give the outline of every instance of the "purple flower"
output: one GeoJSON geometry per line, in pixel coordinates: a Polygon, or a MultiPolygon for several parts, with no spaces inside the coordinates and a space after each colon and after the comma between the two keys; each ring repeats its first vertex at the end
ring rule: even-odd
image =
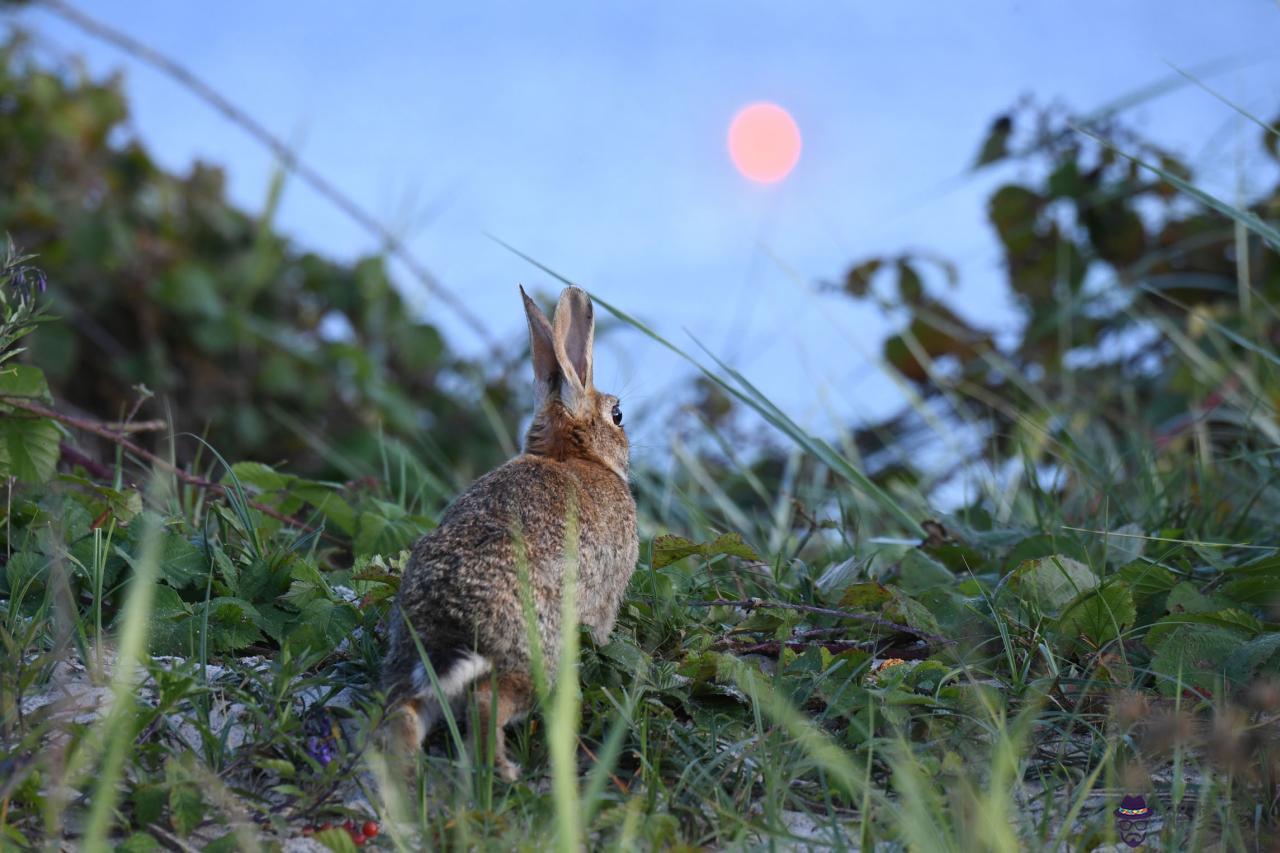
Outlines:
{"type": "Polygon", "coordinates": [[[44,293],[47,288],[47,278],[44,272],[37,267],[23,264],[16,264],[6,268],[4,272],[14,290],[18,291],[26,298],[30,298],[35,290],[44,293]]]}
{"type": "Polygon", "coordinates": [[[306,748],[309,755],[323,766],[327,766],[334,758],[335,752],[333,743],[327,738],[315,735],[311,735],[307,740],[306,748]]]}

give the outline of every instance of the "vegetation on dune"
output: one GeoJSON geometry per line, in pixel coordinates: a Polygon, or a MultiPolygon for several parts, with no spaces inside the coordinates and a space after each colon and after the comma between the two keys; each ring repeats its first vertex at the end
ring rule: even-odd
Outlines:
{"type": "Polygon", "coordinates": [[[345,266],[295,249],[270,226],[227,205],[216,168],[166,175],[126,133],[121,85],[36,62],[19,37],[0,50],[0,227],[14,239],[0,280],[0,473],[6,477],[0,603],[0,825],[5,844],[251,849],[306,832],[325,846],[659,847],[801,845],[847,849],[882,841],[915,849],[1085,848],[1117,840],[1112,810],[1127,793],[1144,795],[1162,821],[1151,830],[1167,849],[1253,848],[1280,832],[1280,493],[1278,185],[1237,206],[1204,195],[1187,166],[1117,124],[1028,109],[997,121],[978,165],[1020,173],[993,193],[988,210],[1024,322],[1012,337],[947,304],[948,264],[914,251],[861,260],[813,298],[874,300],[904,322],[882,355],[911,404],[901,415],[824,440],[808,434],[727,364],[708,364],[694,396],[707,450],[634,475],[643,527],[642,558],[611,641],[580,637],[580,693],[566,677],[510,742],[528,777],[512,787],[496,781],[479,736],[451,716],[407,779],[372,748],[383,619],[409,545],[462,485],[503,457],[525,400],[523,354],[513,350],[496,378],[453,355],[436,327],[410,314],[376,257],[345,266]],[[743,450],[722,438],[752,409],[790,443],[743,450]],[[978,485],[965,505],[942,518],[929,509],[935,490],[961,476],[978,485]]]}

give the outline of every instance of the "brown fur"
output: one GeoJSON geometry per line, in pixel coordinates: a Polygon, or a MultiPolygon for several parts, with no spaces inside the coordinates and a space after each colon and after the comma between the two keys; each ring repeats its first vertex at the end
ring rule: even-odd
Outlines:
{"type": "Polygon", "coordinates": [[[549,678],[554,679],[559,646],[565,546],[571,513],[577,516],[579,565],[578,616],[600,643],[607,639],[638,555],[635,508],[627,480],[629,444],[624,430],[613,422],[611,412],[618,399],[596,391],[591,382],[593,319],[588,296],[574,287],[561,294],[554,327],[526,296],[539,408],[527,433],[525,452],[476,481],[442,515],[439,526],[415,544],[393,611],[383,681],[390,706],[389,744],[406,752],[417,748],[439,710],[437,695],[423,675],[419,642],[451,704],[475,696],[487,731],[491,700],[490,671],[498,686],[496,765],[504,777],[514,778],[514,766],[505,755],[502,727],[530,709],[530,651],[521,598],[521,574],[526,573],[534,599],[538,639],[549,678]]]}

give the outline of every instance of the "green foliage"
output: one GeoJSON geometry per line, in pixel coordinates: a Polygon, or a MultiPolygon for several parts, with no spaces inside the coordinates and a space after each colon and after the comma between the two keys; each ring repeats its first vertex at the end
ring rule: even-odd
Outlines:
{"type": "Polygon", "coordinates": [[[1098,585],[1098,578],[1089,567],[1071,558],[1054,555],[1047,557],[1022,562],[1009,576],[1009,586],[1019,601],[1030,604],[1040,612],[1056,614],[1069,602],[1098,585]]]}
{"type": "Polygon", "coordinates": [[[0,271],[0,414],[5,416],[0,421],[0,477],[15,477],[28,483],[43,483],[52,477],[59,454],[59,444],[62,434],[54,421],[20,408],[21,403],[50,404],[51,396],[43,371],[36,367],[11,362],[24,351],[15,345],[48,319],[38,302],[37,292],[45,289],[44,273],[28,263],[32,257],[18,254],[13,244],[9,241],[0,271]]]}
{"type": "MultiPolygon", "coordinates": [[[[972,457],[955,461],[951,476],[967,473],[984,458],[1025,459],[1024,465],[1076,456],[1104,446],[1125,447],[1130,430],[1152,436],[1161,447],[1183,448],[1195,438],[1187,412],[1202,409],[1210,441],[1223,452],[1276,434],[1237,430],[1241,410],[1275,423],[1278,400],[1260,389],[1275,387],[1274,343],[1280,324],[1280,264],[1271,248],[1280,184],[1271,183],[1245,207],[1230,206],[1196,188],[1191,169],[1173,154],[1143,140],[1113,118],[1083,120],[1057,110],[1026,107],[997,119],[977,164],[992,171],[1013,160],[1030,167],[994,191],[988,206],[989,219],[1003,250],[1007,282],[1023,320],[1019,335],[1000,344],[968,306],[948,306],[939,295],[938,279],[954,285],[955,272],[924,254],[874,256],[852,264],[838,293],[859,300],[873,299],[904,319],[902,330],[884,344],[884,357],[893,372],[913,384],[924,403],[855,431],[860,449],[913,447],[932,426],[923,406],[936,398],[982,440],[968,443],[972,457]],[[920,275],[922,257],[946,275],[920,275]],[[880,283],[891,269],[899,272],[892,287],[880,283]],[[1252,393],[1235,393],[1239,381],[1249,382],[1252,393]],[[1263,370],[1249,379],[1240,371],[1263,370]]],[[[882,454],[895,461],[884,473],[912,483],[924,476],[903,454],[882,454]]],[[[1064,480],[1057,496],[1075,506],[1094,498],[1076,488],[1096,481],[1094,477],[1064,480]]],[[[1142,456],[1120,456],[1109,476],[1118,482],[1142,469],[1142,456]]]]}
{"type": "Polygon", "coordinates": [[[52,478],[59,456],[59,443],[62,433],[54,422],[46,418],[9,418],[0,423],[0,476],[12,476],[24,481],[34,483],[42,483],[52,478]]]}
{"type": "MultiPolygon", "coordinates": [[[[475,380],[492,366],[462,362],[448,351],[436,325],[414,314],[394,287],[381,257],[341,265],[295,247],[271,227],[272,203],[261,216],[250,216],[226,203],[222,169],[199,162],[182,178],[163,171],[130,132],[120,77],[101,80],[39,63],[20,34],[0,46],[0,102],[4,103],[5,132],[0,135],[0,231],[40,259],[40,269],[56,286],[48,293],[52,308],[66,323],[35,331],[29,354],[44,368],[55,397],[110,419],[137,412],[139,385],[155,393],[141,415],[174,418],[175,432],[216,436],[219,449],[233,458],[288,459],[294,473],[361,477],[379,470],[378,430],[418,443],[429,433],[429,451],[437,459],[464,460],[469,468],[448,472],[469,480],[498,460],[478,394],[501,416],[514,421],[518,401],[509,377],[492,378],[477,393],[475,380]]],[[[12,264],[27,291],[39,282],[21,258],[12,264]]],[[[198,445],[179,441],[175,453],[182,460],[195,458],[198,445]]],[[[0,328],[0,350],[9,347],[0,328]]]]}
{"type": "Polygon", "coordinates": [[[679,536],[668,534],[656,537],[652,542],[653,562],[654,568],[663,568],[688,556],[697,555],[707,560],[720,556],[732,556],[755,561],[760,559],[738,533],[725,533],[708,543],[696,543],[679,536]]]}
{"type": "Polygon", "coordinates": [[[1082,593],[1064,609],[1056,627],[1067,649],[1077,640],[1083,640],[1092,648],[1101,648],[1121,637],[1125,630],[1134,626],[1137,614],[1132,594],[1128,586],[1122,581],[1114,581],[1082,593]]]}

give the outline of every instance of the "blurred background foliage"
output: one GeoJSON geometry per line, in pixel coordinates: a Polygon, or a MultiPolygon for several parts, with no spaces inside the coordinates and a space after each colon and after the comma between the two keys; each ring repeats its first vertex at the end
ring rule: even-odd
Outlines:
{"type": "MultiPolygon", "coordinates": [[[[436,325],[408,310],[378,256],[343,265],[296,247],[272,228],[271,215],[281,184],[276,181],[261,217],[251,216],[227,204],[220,167],[199,162],[183,177],[162,171],[126,128],[127,104],[119,77],[93,80],[77,69],[41,66],[19,35],[0,48],[0,177],[0,228],[57,283],[49,292],[50,309],[63,320],[42,328],[30,341],[29,359],[44,369],[55,398],[72,409],[114,421],[129,415],[172,418],[176,431],[210,436],[225,456],[286,464],[299,474],[354,477],[378,466],[381,431],[409,442],[464,483],[502,458],[489,425],[493,418],[513,424],[518,416],[504,366],[473,364],[450,352],[436,325]]],[[[197,442],[179,441],[176,452],[185,462],[197,454],[197,442]]]]}
{"type": "MultiPolygon", "coordinates": [[[[39,64],[18,35],[0,51],[0,172],[7,190],[0,199],[0,226],[53,280],[48,304],[63,322],[47,324],[31,337],[28,359],[42,366],[54,397],[73,410],[108,419],[141,416],[172,418],[176,431],[208,436],[226,457],[280,464],[303,476],[352,479],[381,471],[386,438],[407,443],[455,488],[497,462],[514,444],[510,435],[523,413],[523,367],[517,350],[476,362],[457,357],[429,318],[410,310],[378,256],[343,265],[295,247],[272,228],[271,215],[282,177],[271,187],[263,215],[255,218],[227,204],[219,167],[198,163],[185,177],[165,173],[126,129],[127,106],[119,78],[92,80],[76,69],[39,64]]],[[[1053,406],[1087,387],[1098,417],[1125,432],[1137,422],[1161,445],[1188,435],[1193,421],[1228,418],[1219,404],[1243,392],[1230,369],[1207,379],[1175,355],[1180,334],[1213,352],[1236,347],[1234,335],[1273,349],[1280,340],[1280,322],[1272,306],[1280,294],[1280,269],[1261,239],[1230,218],[1188,199],[1172,182],[1193,180],[1189,167],[1110,117],[1081,119],[1063,111],[1026,104],[994,121],[973,168],[980,171],[1020,163],[1019,180],[999,186],[988,201],[989,220],[1004,249],[1008,288],[1024,319],[1019,334],[1000,336],[981,324],[982,306],[948,304],[956,270],[947,260],[917,249],[856,260],[840,281],[822,285],[831,296],[872,302],[901,320],[901,330],[883,343],[883,364],[901,380],[907,404],[880,423],[850,425],[852,444],[874,476],[930,490],[985,466],[998,470],[1028,442],[1061,439],[1065,412],[1053,406]],[[936,442],[938,418],[968,427],[942,461],[921,448],[936,442]]],[[[713,385],[691,381],[690,430],[709,424],[743,441],[734,401],[713,385]]],[[[707,464],[727,475],[747,456],[753,476],[777,477],[787,454],[760,439],[735,461],[703,441],[707,464]]],[[[1251,198],[1246,208],[1265,219],[1280,212],[1280,185],[1251,198]]],[[[197,441],[177,442],[177,456],[187,462],[199,452],[197,441]]],[[[1278,402],[1273,389],[1261,402],[1272,417],[1278,402]]],[[[1264,148],[1275,157],[1275,136],[1263,132],[1264,148]]],[[[1212,433],[1222,443],[1236,438],[1230,428],[1212,433]]]]}
{"type": "MultiPolygon", "coordinates": [[[[1251,232],[1239,218],[1251,214],[1266,222],[1280,216],[1280,183],[1241,203],[1233,217],[1197,202],[1178,188],[1192,186],[1193,172],[1177,156],[1148,142],[1112,117],[1086,120],[1056,108],[1028,105],[994,120],[973,171],[1018,164],[1018,179],[998,186],[988,200],[987,217],[1002,246],[1007,288],[1022,317],[1018,332],[1001,336],[983,325],[983,305],[949,306],[945,292],[957,283],[955,269],[944,260],[919,251],[861,259],[826,289],[902,317],[902,329],[883,343],[883,362],[918,399],[890,418],[855,429],[857,447],[878,460],[882,473],[931,488],[989,465],[996,470],[1025,452],[1040,462],[1046,443],[1071,443],[1086,417],[1119,447],[1138,434],[1159,448],[1188,446],[1195,426],[1213,426],[1207,434],[1219,449],[1273,436],[1280,389],[1269,382],[1241,388],[1254,374],[1231,368],[1240,359],[1272,363],[1280,340],[1280,263],[1262,235],[1251,232]],[[962,449],[934,471],[921,470],[922,448],[938,441],[938,419],[969,428],[962,449]],[[1239,428],[1240,411],[1249,409],[1264,427],[1260,433],[1239,428]]],[[[1263,128],[1261,146],[1276,159],[1276,132],[1263,128]]],[[[1110,472],[1118,480],[1134,469],[1110,472]]]]}

